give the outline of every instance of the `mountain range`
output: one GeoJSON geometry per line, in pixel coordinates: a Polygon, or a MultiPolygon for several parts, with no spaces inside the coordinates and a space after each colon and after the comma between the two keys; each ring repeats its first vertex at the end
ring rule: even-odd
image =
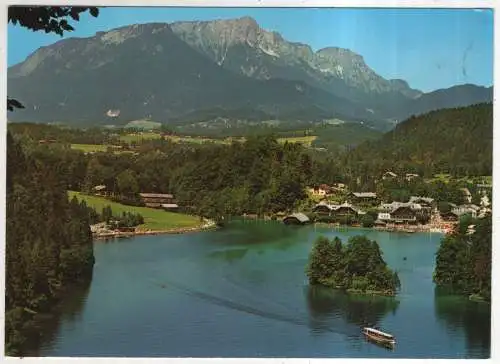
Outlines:
{"type": "Polygon", "coordinates": [[[264,30],[250,17],[236,19],[199,22],[154,23],[125,26],[87,38],[69,38],[36,50],[25,61],[8,68],[8,96],[21,101],[26,107],[9,114],[9,120],[16,121],[62,122],[70,124],[123,124],[132,120],[147,119],[168,123],[193,122],[193,117],[206,121],[204,115],[243,119],[318,120],[332,118],[365,123],[383,130],[414,114],[420,114],[431,110],[493,101],[493,89],[474,85],[463,85],[427,93],[413,89],[403,80],[388,80],[380,76],[367,65],[362,56],[347,49],[331,47],[314,51],[306,44],[289,42],[278,33],[264,30]]]}

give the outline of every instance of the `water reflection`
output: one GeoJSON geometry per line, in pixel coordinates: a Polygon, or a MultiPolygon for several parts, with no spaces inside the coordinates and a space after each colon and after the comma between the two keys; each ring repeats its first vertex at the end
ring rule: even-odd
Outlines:
{"type": "Polygon", "coordinates": [[[228,228],[217,230],[205,236],[207,242],[211,244],[236,245],[254,245],[263,244],[271,242],[283,242],[292,239],[296,242],[297,234],[302,234],[307,235],[307,230],[304,229],[304,232],[296,231],[301,228],[286,227],[282,222],[274,221],[232,219],[228,225],[228,228]]]}
{"type": "Polygon", "coordinates": [[[367,326],[376,327],[382,318],[389,313],[395,314],[399,305],[399,301],[392,297],[373,296],[363,295],[355,295],[347,294],[341,291],[331,289],[319,286],[309,286],[305,288],[305,293],[310,319],[310,325],[314,332],[329,331],[332,326],[341,322],[339,319],[353,325],[353,327],[358,333],[360,327],[367,326]]]}
{"type": "Polygon", "coordinates": [[[243,248],[241,249],[231,249],[215,251],[209,254],[210,257],[213,258],[219,259],[230,263],[231,262],[235,261],[240,260],[247,254],[248,250],[249,249],[243,248]]]}
{"type": "Polygon", "coordinates": [[[467,297],[453,295],[450,291],[436,286],[434,293],[436,315],[446,328],[455,332],[463,330],[466,342],[467,355],[475,357],[486,358],[490,357],[491,331],[491,305],[487,303],[470,301],[467,297]]]}
{"type": "Polygon", "coordinates": [[[53,309],[50,313],[38,315],[36,319],[32,324],[27,335],[28,338],[23,349],[24,356],[40,356],[40,351],[43,347],[51,347],[57,337],[58,332],[62,323],[71,324],[75,322],[79,317],[85,305],[86,300],[88,296],[91,281],[77,285],[67,291],[62,299],[53,309]]]}

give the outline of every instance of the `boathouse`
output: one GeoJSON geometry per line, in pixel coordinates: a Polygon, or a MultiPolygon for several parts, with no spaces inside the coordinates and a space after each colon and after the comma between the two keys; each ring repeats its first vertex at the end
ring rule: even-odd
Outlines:
{"type": "Polygon", "coordinates": [[[311,222],[309,218],[305,214],[301,213],[295,213],[293,214],[288,216],[283,219],[283,222],[287,225],[303,225],[307,224],[311,222]]]}

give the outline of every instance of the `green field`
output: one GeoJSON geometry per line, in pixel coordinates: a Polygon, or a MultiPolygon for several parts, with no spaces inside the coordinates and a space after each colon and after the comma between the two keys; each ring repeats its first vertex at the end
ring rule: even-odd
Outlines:
{"type": "MultiPolygon", "coordinates": [[[[180,136],[165,136],[165,139],[175,143],[189,143],[202,144],[206,143],[225,144],[231,144],[233,141],[242,142],[246,139],[242,137],[230,137],[223,139],[208,138],[202,137],[180,136]]],[[[162,138],[159,133],[151,132],[143,132],[139,133],[132,133],[120,136],[120,140],[130,144],[132,143],[139,144],[144,141],[158,139],[162,138]]],[[[300,143],[308,147],[317,139],[317,136],[302,136],[298,137],[281,137],[276,140],[281,143],[300,143]]],[[[93,152],[106,151],[108,146],[108,145],[75,144],[74,144],[72,144],[72,148],[84,151],[85,152],[93,152]]]]}
{"type": "Polygon", "coordinates": [[[71,149],[78,150],[86,153],[107,152],[108,148],[112,148],[114,150],[114,154],[134,153],[134,151],[126,150],[121,150],[121,146],[106,145],[96,144],[71,144],[71,149]]]}
{"type": "Polygon", "coordinates": [[[304,136],[300,137],[286,137],[278,138],[278,142],[283,143],[287,142],[290,143],[300,143],[304,145],[305,146],[310,147],[313,141],[317,140],[317,136],[304,136]]]}
{"type": "Polygon", "coordinates": [[[120,136],[120,140],[126,142],[126,143],[130,143],[134,142],[138,144],[144,140],[160,139],[161,135],[159,133],[149,132],[143,132],[141,133],[133,133],[125,135],[120,136]]]}
{"type": "MultiPolygon", "coordinates": [[[[206,143],[227,144],[231,144],[231,138],[223,139],[218,139],[198,137],[182,136],[165,136],[165,139],[175,143],[183,142],[199,144],[206,143]]],[[[133,133],[126,135],[120,136],[120,140],[125,142],[130,143],[134,142],[138,144],[143,141],[148,140],[158,139],[162,136],[158,133],[150,132],[144,132],[142,133],[133,133]]],[[[236,138],[232,139],[240,140],[236,138]]]]}
{"type": "Polygon", "coordinates": [[[150,129],[149,130],[153,129],[157,129],[161,128],[161,123],[147,120],[137,120],[129,122],[125,126],[125,128],[150,129]]]}
{"type": "Polygon", "coordinates": [[[110,206],[114,215],[120,215],[124,212],[128,212],[141,214],[144,218],[145,224],[138,226],[142,230],[167,230],[177,228],[196,227],[200,225],[200,219],[194,216],[177,213],[169,212],[157,209],[142,207],[129,206],[114,202],[101,197],[86,195],[79,192],[68,191],[69,198],[73,198],[74,195],[80,200],[85,200],[88,206],[90,206],[96,209],[99,214],[105,206],[110,206]]]}
{"type": "Polygon", "coordinates": [[[78,150],[89,153],[92,152],[106,152],[108,147],[112,147],[109,145],[87,144],[71,144],[71,149],[78,150]]]}

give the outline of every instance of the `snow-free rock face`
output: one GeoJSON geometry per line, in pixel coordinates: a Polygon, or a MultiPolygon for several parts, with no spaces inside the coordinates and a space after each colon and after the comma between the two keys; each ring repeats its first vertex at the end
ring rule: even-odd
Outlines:
{"type": "MultiPolygon", "coordinates": [[[[293,118],[297,115],[314,119],[339,115],[349,118],[361,118],[370,117],[363,107],[298,80],[269,77],[249,77],[244,72],[236,73],[219,65],[210,58],[194,49],[175,34],[168,24],[143,24],[124,27],[106,32],[101,32],[92,37],[66,39],[35,51],[26,61],[10,68],[8,75],[8,96],[21,101],[27,107],[9,115],[10,120],[35,121],[60,121],[78,123],[117,123],[144,118],[148,118],[160,121],[180,119],[189,114],[213,110],[237,116],[261,115],[265,118],[293,118]]],[[[256,39],[251,34],[256,27],[250,22],[237,31],[236,39],[256,39]]]]}
{"type": "Polygon", "coordinates": [[[315,52],[307,45],[287,41],[278,33],[261,29],[253,18],[245,17],[238,19],[198,22],[178,22],[171,25],[173,31],[193,48],[208,56],[220,65],[248,76],[265,79],[278,78],[299,79],[334,93],[345,93],[346,88],[351,88],[350,94],[370,94],[399,93],[408,97],[414,97],[421,93],[411,89],[407,84],[395,83],[378,75],[366,65],[362,56],[347,49],[332,47],[325,48],[315,52]]]}

